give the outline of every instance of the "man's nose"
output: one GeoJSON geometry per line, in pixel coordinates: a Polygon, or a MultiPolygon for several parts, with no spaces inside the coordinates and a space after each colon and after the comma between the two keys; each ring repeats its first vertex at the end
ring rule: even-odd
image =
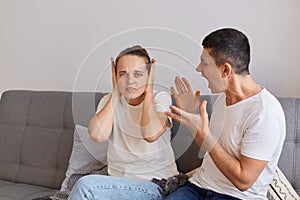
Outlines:
{"type": "Polygon", "coordinates": [[[196,68],[197,73],[198,72],[202,72],[202,65],[200,63],[196,68]]]}

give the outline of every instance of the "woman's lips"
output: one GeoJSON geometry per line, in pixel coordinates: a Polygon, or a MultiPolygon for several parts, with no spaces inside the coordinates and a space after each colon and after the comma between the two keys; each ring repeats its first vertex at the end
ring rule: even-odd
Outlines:
{"type": "Polygon", "coordinates": [[[127,92],[131,93],[136,91],[136,88],[131,87],[127,87],[126,90],[127,92]]]}

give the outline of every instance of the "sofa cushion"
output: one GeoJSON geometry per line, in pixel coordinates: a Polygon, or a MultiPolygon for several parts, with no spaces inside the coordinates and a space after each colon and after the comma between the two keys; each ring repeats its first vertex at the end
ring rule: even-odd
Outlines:
{"type": "Polygon", "coordinates": [[[99,143],[97,143],[91,140],[89,136],[87,128],[79,125],[75,126],[74,134],[74,138],[72,151],[69,162],[69,165],[66,172],[66,177],[63,182],[61,187],[61,191],[67,190],[67,185],[70,178],[72,174],[73,174],[83,167],[86,166],[91,163],[95,163],[97,160],[105,164],[107,160],[107,149],[108,143],[107,141],[99,143]]]}
{"type": "Polygon", "coordinates": [[[0,179],[5,180],[42,186],[52,188],[59,188],[64,177],[68,162],[72,146],[73,133],[74,125],[72,120],[65,120],[65,116],[73,116],[66,114],[66,106],[72,97],[71,93],[65,92],[45,92],[23,91],[7,91],[2,94],[0,106],[0,179]]]}
{"type": "Polygon", "coordinates": [[[286,176],[286,177],[299,195],[300,193],[300,136],[300,98],[282,97],[277,97],[282,106],[285,114],[286,122],[286,138],[283,147],[282,153],[279,160],[278,166],[286,176]]]}
{"type": "Polygon", "coordinates": [[[31,200],[34,198],[42,197],[45,196],[49,196],[55,192],[55,191],[48,188],[36,186],[31,185],[27,184],[16,183],[7,181],[0,180],[0,199],[3,200],[14,200],[18,199],[27,200],[31,200]]]}
{"type": "Polygon", "coordinates": [[[285,176],[281,170],[277,167],[275,174],[275,175],[272,182],[269,186],[267,197],[270,200],[281,200],[283,199],[296,200],[300,198],[285,176]]]}

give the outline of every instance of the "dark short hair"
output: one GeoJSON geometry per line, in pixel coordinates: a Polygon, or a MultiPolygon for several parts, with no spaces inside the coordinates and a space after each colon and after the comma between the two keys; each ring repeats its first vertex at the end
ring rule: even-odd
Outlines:
{"type": "Polygon", "coordinates": [[[134,55],[139,57],[144,58],[146,65],[147,63],[147,68],[148,72],[150,72],[151,62],[151,60],[148,53],[145,48],[144,48],[139,45],[137,45],[127,48],[120,52],[116,59],[115,65],[117,68],[118,61],[120,57],[127,55],[134,55]]]}
{"type": "Polygon", "coordinates": [[[250,45],[248,39],[245,34],[235,29],[231,28],[224,28],[215,31],[206,36],[202,42],[203,47],[209,50],[209,53],[215,60],[216,65],[219,66],[227,62],[231,64],[236,74],[249,74],[250,52],[250,45]]]}

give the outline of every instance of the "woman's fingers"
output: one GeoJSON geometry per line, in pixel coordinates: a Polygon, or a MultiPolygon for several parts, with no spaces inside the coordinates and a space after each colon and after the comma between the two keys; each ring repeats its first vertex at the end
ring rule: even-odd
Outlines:
{"type": "Polygon", "coordinates": [[[114,61],[114,60],[111,56],[110,60],[111,58],[111,62],[112,76],[113,86],[114,88],[117,84],[116,73],[116,69],[114,61]]]}
{"type": "Polygon", "coordinates": [[[149,76],[148,83],[154,84],[153,83],[154,81],[155,67],[156,60],[153,58],[151,60],[151,64],[149,76]]]}

